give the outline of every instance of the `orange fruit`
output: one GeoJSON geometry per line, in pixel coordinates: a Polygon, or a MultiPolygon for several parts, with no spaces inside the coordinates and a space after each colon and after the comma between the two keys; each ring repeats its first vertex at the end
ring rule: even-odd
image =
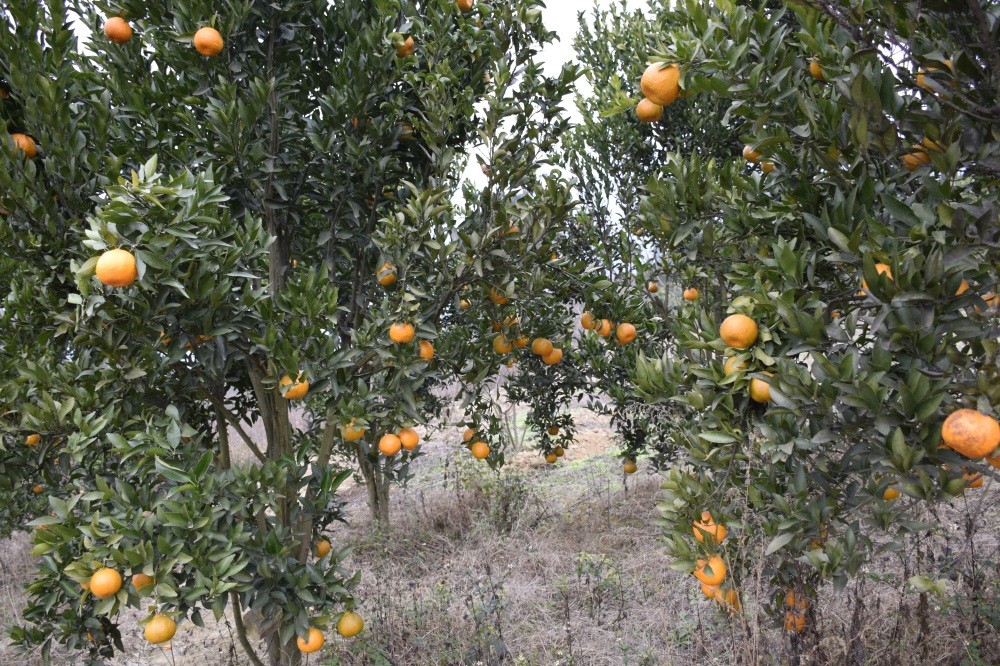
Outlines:
{"type": "Polygon", "coordinates": [[[565,450],[562,446],[558,446],[553,449],[553,453],[558,457],[563,457],[565,453],[565,450]]]}
{"type": "Polygon", "coordinates": [[[547,429],[547,431],[550,436],[554,436],[558,435],[559,431],[558,427],[556,426],[552,426],[547,429]]]}
{"type": "Polygon", "coordinates": [[[520,337],[514,339],[513,343],[514,347],[519,348],[524,348],[528,346],[529,342],[528,338],[522,336],[518,336],[520,337]]]}
{"type": "Polygon", "coordinates": [[[607,319],[601,319],[599,326],[595,330],[599,335],[603,337],[608,337],[612,333],[613,325],[611,321],[607,319]]]}
{"type": "Polygon", "coordinates": [[[40,494],[44,491],[44,487],[40,484],[33,486],[32,491],[35,494],[40,494]]]}
{"type": "MultiPolygon", "coordinates": [[[[414,128],[410,123],[404,122],[399,125],[399,139],[403,141],[408,141],[412,139],[414,135],[414,128]]],[[[391,192],[384,192],[383,195],[388,199],[392,199],[395,195],[391,192]]]]}
{"type": "Polygon", "coordinates": [[[563,358],[563,350],[558,348],[553,348],[551,352],[541,358],[546,365],[554,365],[559,363],[563,358]]]}
{"type": "Polygon", "coordinates": [[[287,400],[295,400],[303,398],[308,393],[309,387],[309,382],[301,379],[301,372],[296,380],[292,380],[290,376],[286,374],[280,380],[279,385],[282,387],[288,387],[282,396],[287,400]]]}
{"type": "Polygon", "coordinates": [[[719,591],[719,588],[716,586],[707,585],[703,583],[701,585],[701,590],[704,596],[708,599],[714,599],[719,591]]]}
{"type": "Polygon", "coordinates": [[[105,567],[100,569],[91,576],[89,583],[90,592],[96,597],[100,599],[108,598],[115,595],[121,589],[123,582],[121,574],[115,569],[105,567]]]}
{"type": "Polygon", "coordinates": [[[635,460],[629,459],[623,462],[622,470],[626,474],[634,474],[637,470],[637,464],[635,460]]]}
{"type": "Polygon", "coordinates": [[[386,287],[393,285],[397,280],[397,270],[394,264],[386,261],[377,273],[377,280],[381,286],[386,287]]]}
{"type": "Polygon", "coordinates": [[[139,572],[141,573],[134,574],[131,578],[132,586],[138,591],[147,586],[155,585],[155,579],[149,575],[139,572]]]}
{"type": "MultiPolygon", "coordinates": [[[[877,274],[884,275],[891,281],[893,280],[893,274],[890,266],[884,263],[876,263],[875,267],[877,274]]],[[[862,279],[861,286],[862,290],[868,290],[868,285],[866,280],[862,279]]]]}
{"type": "Polygon", "coordinates": [[[310,627],[305,640],[301,637],[296,637],[296,644],[300,652],[307,654],[315,652],[321,649],[325,642],[325,638],[323,634],[318,628],[310,627]]]}
{"type": "Polygon", "coordinates": [[[415,44],[412,36],[408,36],[407,38],[396,46],[396,54],[397,58],[405,58],[413,55],[415,48],[415,44]]]}
{"type": "Polygon", "coordinates": [[[133,32],[132,28],[124,18],[116,16],[108,19],[104,26],[104,33],[111,42],[118,44],[125,44],[132,38],[133,32]]]}
{"type": "Polygon", "coordinates": [[[821,65],[817,60],[814,59],[809,61],[808,69],[811,75],[817,80],[823,82],[825,81],[825,75],[821,65]]]}
{"type": "Polygon", "coordinates": [[[899,498],[901,493],[898,489],[891,487],[887,487],[884,491],[882,497],[883,501],[893,501],[899,498]]]}
{"type": "Polygon", "coordinates": [[[472,440],[475,435],[477,431],[472,428],[467,428],[463,435],[463,441],[468,442],[472,440]]]}
{"type": "Polygon", "coordinates": [[[498,305],[504,305],[509,301],[505,293],[494,287],[490,289],[489,296],[490,300],[494,303],[498,305]]]}
{"type": "MultiPolygon", "coordinates": [[[[930,66],[928,69],[920,68],[916,76],[916,82],[918,86],[928,92],[935,93],[937,92],[933,82],[928,82],[926,78],[927,71],[944,71],[936,66],[930,66]]],[[[942,61],[950,72],[954,71],[952,59],[942,61]]]]}
{"type": "Polygon", "coordinates": [[[316,558],[321,559],[328,555],[332,549],[330,542],[326,539],[318,539],[314,545],[316,558]]]}
{"type": "Polygon", "coordinates": [[[143,634],[147,641],[151,644],[161,644],[171,640],[174,636],[176,632],[176,622],[165,615],[159,614],[155,614],[145,626],[143,634]]]}
{"type": "Polygon", "coordinates": [[[707,561],[703,559],[698,560],[697,567],[694,572],[695,577],[704,584],[716,586],[720,585],[725,579],[726,575],[726,567],[720,556],[712,556],[707,561]]]}
{"type": "Polygon", "coordinates": [[[724,363],[723,368],[726,375],[732,374],[734,372],[746,369],[747,365],[745,360],[742,360],[735,356],[727,358],[724,363]]]}
{"type": "Polygon", "coordinates": [[[768,160],[761,162],[761,169],[763,173],[767,174],[773,172],[775,166],[773,161],[768,160]]]}
{"type": "Polygon", "coordinates": [[[960,284],[956,291],[955,296],[960,296],[969,290],[969,285],[967,280],[963,279],[960,284]]]}
{"type": "Polygon", "coordinates": [[[696,539],[700,542],[704,542],[707,534],[710,543],[721,543],[725,538],[727,534],[727,528],[723,525],[717,525],[709,512],[706,511],[701,513],[701,520],[693,522],[693,532],[696,539]]]}
{"type": "Polygon", "coordinates": [[[902,159],[904,167],[907,171],[912,172],[931,162],[930,156],[923,146],[914,143],[912,151],[903,155],[902,159]]]}
{"type": "Polygon", "coordinates": [[[591,330],[595,328],[596,324],[596,321],[592,313],[587,311],[581,315],[580,322],[582,327],[587,330],[591,330]]]}
{"type": "Polygon", "coordinates": [[[477,441],[469,448],[474,458],[478,460],[482,460],[488,457],[491,451],[489,446],[484,441],[477,441]]]}
{"type": "Polygon", "coordinates": [[[642,99],[637,105],[635,109],[636,115],[641,122],[650,123],[654,123],[660,120],[663,114],[663,107],[647,99],[642,99]]]}
{"type": "Polygon", "coordinates": [[[943,152],[947,149],[943,144],[930,138],[925,136],[921,143],[922,146],[928,150],[938,152],[943,152]]]}
{"type": "Polygon", "coordinates": [[[399,431],[398,436],[402,446],[406,450],[413,450],[419,445],[420,439],[419,435],[414,428],[407,427],[399,431]]]}
{"type": "Polygon", "coordinates": [[[695,301],[699,298],[700,294],[699,290],[695,288],[688,288],[683,291],[683,296],[684,300],[691,302],[695,301]]]}
{"type": "Polygon", "coordinates": [[[787,610],[785,614],[784,626],[786,630],[801,634],[805,628],[805,616],[801,614],[793,613],[787,610]]]}
{"type": "Polygon", "coordinates": [[[492,347],[497,354],[503,355],[511,352],[512,348],[512,344],[507,340],[506,336],[501,333],[493,339],[492,347]]]}
{"type": "Polygon", "coordinates": [[[10,137],[14,140],[15,147],[19,149],[29,159],[34,158],[37,154],[37,146],[34,140],[26,134],[20,133],[12,133],[10,137]]]}
{"type": "Polygon", "coordinates": [[[796,592],[794,589],[790,589],[786,594],[784,602],[787,608],[798,611],[805,611],[809,605],[809,599],[800,592],[796,592]]]}
{"type": "Polygon", "coordinates": [[[341,427],[342,438],[346,441],[356,441],[362,439],[366,433],[366,429],[360,425],[355,425],[355,421],[353,419],[349,424],[341,427]]]}
{"type": "Polygon", "coordinates": [[[193,45],[197,52],[203,56],[209,57],[213,57],[219,54],[222,50],[224,46],[224,41],[220,33],[214,28],[206,26],[199,29],[195,34],[193,40],[193,45]]]}
{"type": "Polygon", "coordinates": [[[647,291],[652,294],[656,294],[659,290],[659,285],[655,282],[649,282],[647,285],[647,291]]]}
{"type": "MultiPolygon", "coordinates": [[[[759,378],[752,378],[748,388],[748,394],[753,401],[763,404],[769,402],[771,399],[769,383],[759,378]]],[[[773,373],[766,372],[765,375],[773,377],[773,373]]]]}
{"type": "Polygon", "coordinates": [[[617,326],[616,333],[616,338],[619,344],[625,345],[629,344],[635,340],[637,334],[635,326],[629,323],[622,323],[617,326]]]}
{"type": "Polygon", "coordinates": [[[129,252],[119,248],[106,251],[101,255],[96,265],[96,276],[104,285],[112,287],[127,287],[134,283],[138,275],[135,257],[129,252]]]}
{"type": "Polygon", "coordinates": [[[839,310],[835,310],[833,311],[832,311],[830,316],[832,320],[836,320],[840,319],[843,315],[841,311],[839,310]]]}
{"type": "Polygon", "coordinates": [[[748,144],[744,146],[742,154],[745,160],[752,162],[758,162],[761,157],[761,153],[748,144]]]}
{"type": "Polygon", "coordinates": [[[546,356],[553,351],[553,345],[547,338],[535,338],[531,345],[532,352],[542,357],[546,356]]]}
{"type": "Polygon", "coordinates": [[[741,605],[738,593],[736,589],[730,588],[724,592],[717,588],[715,598],[727,613],[733,614],[738,613],[741,609],[741,605]]]}
{"type": "Polygon", "coordinates": [[[467,300],[463,299],[460,302],[460,308],[463,310],[467,309],[471,307],[471,303],[467,300]]]}
{"type": "Polygon", "coordinates": [[[337,624],[337,631],[340,636],[347,638],[355,636],[361,632],[364,626],[364,622],[361,616],[357,613],[353,611],[349,611],[344,613],[337,624]]]}
{"type": "Polygon", "coordinates": [[[680,71],[676,64],[671,64],[664,67],[662,63],[653,63],[647,67],[641,78],[640,85],[642,92],[651,103],[661,106],[671,105],[677,98],[680,91],[679,83],[680,71]]]}
{"type": "Polygon", "coordinates": [[[725,343],[730,347],[737,349],[746,349],[755,343],[758,337],[758,325],[749,317],[742,314],[734,314],[727,317],[722,323],[720,327],[720,336],[725,343]]]}
{"type": "Polygon", "coordinates": [[[391,457],[395,455],[400,451],[401,445],[400,439],[394,434],[389,433],[382,436],[379,441],[378,447],[380,452],[387,457],[391,457]]]}
{"type": "Polygon", "coordinates": [[[474,3],[474,0],[456,0],[456,5],[459,10],[464,12],[470,11],[474,3]]]}
{"type": "Polygon", "coordinates": [[[412,342],[415,336],[415,330],[412,324],[400,322],[393,323],[389,330],[389,336],[392,342],[399,344],[403,344],[412,342]]]}
{"type": "Polygon", "coordinates": [[[985,480],[982,474],[963,468],[962,478],[966,483],[966,487],[971,488],[979,488],[984,484],[985,480]]]}
{"type": "Polygon", "coordinates": [[[989,455],[1000,445],[1000,423],[992,417],[971,409],[959,409],[949,415],[942,426],[942,438],[944,445],[971,459],[979,459],[989,455]]]}
{"type": "Polygon", "coordinates": [[[30,446],[35,446],[39,444],[41,440],[40,434],[35,433],[35,434],[28,435],[25,439],[25,445],[30,446]]]}
{"type": "Polygon", "coordinates": [[[429,341],[423,340],[418,343],[418,353],[421,359],[428,361],[433,360],[435,351],[433,344],[429,341]]]}
{"type": "Polygon", "coordinates": [[[558,458],[554,452],[549,452],[544,457],[546,463],[550,464],[554,464],[557,462],[558,458]]]}
{"type": "Polygon", "coordinates": [[[986,462],[992,467],[1000,469],[1000,455],[996,456],[986,458],[986,462]]]}

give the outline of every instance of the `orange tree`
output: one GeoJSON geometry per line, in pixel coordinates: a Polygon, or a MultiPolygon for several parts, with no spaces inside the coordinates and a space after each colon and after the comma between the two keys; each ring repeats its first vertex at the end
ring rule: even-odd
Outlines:
{"type": "Polygon", "coordinates": [[[841,588],[867,561],[929,526],[914,519],[925,505],[958,496],[992,472],[985,458],[998,444],[996,289],[997,242],[1000,61],[996,7],[979,4],[839,3],[740,4],[689,2],[659,17],[654,62],[679,65],[680,79],[671,92],[725,99],[727,120],[743,122],[746,148],[717,163],[696,155],[671,157],[648,186],[643,219],[670,267],[696,265],[703,294],[671,324],[683,353],[642,362],[635,373],[644,396],[685,406],[687,418],[671,433],[684,461],[668,474],[662,511],[668,548],[682,570],[694,570],[703,584],[738,589],[759,571],[772,585],[768,609],[788,608],[784,626],[798,633],[807,626],[808,600],[823,579],[841,588]],[[711,538],[718,525],[729,526],[729,538],[711,538]]]}
{"type": "Polygon", "coordinates": [[[560,129],[558,102],[574,78],[571,70],[550,80],[531,60],[548,38],[535,0],[504,3],[353,1],[109,3],[4,1],[0,21],[0,209],[0,279],[11,287],[0,312],[0,456],[3,532],[33,524],[40,563],[15,641],[47,652],[55,640],[97,661],[121,647],[117,615],[126,606],[153,607],[144,632],[150,642],[168,641],[179,619],[200,624],[207,609],[218,617],[230,606],[241,642],[252,663],[291,664],[323,644],[320,630],[335,621],[342,636],[360,631],[343,551],[321,535],[343,515],[336,491],[354,466],[366,483],[373,516],[388,517],[388,479],[403,479],[417,444],[414,431],[440,408],[430,389],[484,354],[485,341],[465,342],[459,295],[512,287],[567,213],[566,185],[539,170],[545,160],[531,144],[550,142],[560,129]],[[482,191],[467,186],[456,198],[468,145],[491,147],[490,178],[482,191]],[[258,655],[240,619],[254,609],[265,645],[258,655]]]}
{"type": "MultiPolygon", "coordinates": [[[[572,417],[565,408],[574,400],[584,400],[588,407],[607,414],[622,446],[621,456],[627,461],[647,451],[655,467],[660,467],[673,457],[668,425],[680,416],[677,406],[667,403],[648,404],[636,391],[632,375],[640,355],[674,347],[672,332],[661,324],[674,318],[681,296],[679,284],[690,284],[696,273],[694,263],[660,266],[658,247],[648,242],[648,234],[641,222],[642,188],[669,155],[698,153],[707,157],[723,158],[731,154],[739,139],[736,129],[721,123],[722,102],[701,95],[666,107],[658,107],[654,117],[641,118],[636,105],[640,99],[627,83],[639,78],[646,66],[642,56],[648,51],[647,39],[656,22],[640,10],[629,10],[624,2],[581,15],[574,46],[588,85],[575,96],[580,119],[564,136],[558,150],[562,162],[575,178],[574,195],[579,199],[571,223],[557,238],[557,253],[567,259],[555,263],[549,286],[573,305],[557,318],[546,314],[572,351],[567,354],[568,363],[551,368],[539,363],[528,364],[515,378],[513,394],[531,405],[527,423],[536,431],[539,448],[546,455],[573,442],[572,417]],[[633,325],[637,331],[634,342],[619,341],[618,324],[633,325]]],[[[652,9],[664,11],[669,3],[659,2],[652,9]]]]}

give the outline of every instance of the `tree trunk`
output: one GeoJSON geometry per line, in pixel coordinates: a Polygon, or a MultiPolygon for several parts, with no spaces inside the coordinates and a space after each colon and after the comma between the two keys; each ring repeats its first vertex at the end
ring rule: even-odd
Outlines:
{"type": "Polygon", "coordinates": [[[389,480],[382,472],[378,464],[370,461],[359,446],[357,450],[357,456],[361,473],[366,485],[367,495],[367,501],[373,521],[389,524],[389,492],[390,484],[389,480]]]}

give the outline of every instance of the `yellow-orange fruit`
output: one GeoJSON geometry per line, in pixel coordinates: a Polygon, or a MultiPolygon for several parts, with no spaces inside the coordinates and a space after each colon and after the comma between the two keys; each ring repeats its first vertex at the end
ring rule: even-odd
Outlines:
{"type": "Polygon", "coordinates": [[[412,324],[400,322],[396,322],[390,326],[389,335],[391,341],[397,344],[404,344],[412,342],[415,336],[415,329],[412,324]]]}
{"type": "Polygon", "coordinates": [[[305,397],[309,389],[309,382],[301,379],[301,373],[296,380],[292,380],[289,375],[284,375],[279,382],[281,387],[288,387],[283,394],[284,398],[288,400],[297,400],[305,397]]]}
{"type": "Polygon", "coordinates": [[[170,617],[160,614],[156,614],[146,625],[143,632],[146,640],[151,644],[155,645],[164,643],[170,640],[174,637],[176,630],[176,622],[170,617]]]}
{"type": "Polygon", "coordinates": [[[125,44],[132,38],[133,32],[132,28],[124,18],[116,16],[110,18],[105,22],[104,29],[104,33],[111,42],[118,44],[125,44]]]}
{"type": "Polygon", "coordinates": [[[660,120],[663,114],[663,107],[647,99],[642,99],[635,108],[636,117],[642,122],[649,123],[654,123],[660,120]]]}
{"type": "Polygon", "coordinates": [[[761,169],[763,173],[767,174],[773,172],[775,166],[773,161],[768,160],[761,162],[761,169]]]}
{"type": "Polygon", "coordinates": [[[386,287],[393,285],[397,280],[397,270],[394,264],[386,261],[376,274],[378,282],[381,286],[386,287]]]}
{"type": "Polygon", "coordinates": [[[652,294],[656,294],[659,290],[659,285],[655,282],[649,282],[647,285],[647,291],[652,294]]]}
{"type": "Polygon", "coordinates": [[[193,45],[196,51],[203,56],[209,57],[213,57],[219,54],[223,49],[224,45],[224,41],[219,31],[211,27],[206,26],[199,29],[195,34],[193,40],[193,45]]]}
{"type": "Polygon", "coordinates": [[[142,589],[145,587],[150,586],[155,584],[155,580],[152,576],[139,572],[141,573],[134,574],[131,578],[132,585],[137,591],[142,589]]]}
{"type": "Polygon", "coordinates": [[[942,427],[942,438],[944,445],[971,459],[979,459],[987,456],[995,451],[1000,442],[1000,423],[992,417],[971,409],[959,409],[948,416],[942,427]]]}
{"type": "Polygon", "coordinates": [[[366,433],[366,429],[360,425],[356,425],[354,419],[348,424],[341,427],[342,438],[346,441],[356,441],[362,439],[366,433]]]}
{"type": "Polygon", "coordinates": [[[817,80],[822,82],[825,81],[825,75],[821,65],[817,60],[810,60],[808,67],[810,74],[817,80]]]}
{"type": "Polygon", "coordinates": [[[801,634],[804,631],[806,622],[804,615],[787,611],[785,614],[784,626],[786,630],[801,634]]]}
{"type": "Polygon", "coordinates": [[[474,0],[456,0],[456,5],[459,10],[464,12],[470,11],[474,3],[474,0]]]}
{"type": "Polygon", "coordinates": [[[613,329],[613,325],[611,321],[607,319],[601,319],[599,324],[597,328],[595,329],[598,334],[603,337],[607,337],[611,334],[613,329]]]}
{"type": "Polygon", "coordinates": [[[680,71],[676,63],[665,66],[661,63],[655,63],[648,66],[641,77],[640,86],[645,97],[652,103],[662,107],[672,104],[677,98],[680,91],[679,83],[680,71]]]}
{"type": "Polygon", "coordinates": [[[898,489],[891,487],[887,487],[883,493],[882,499],[886,501],[893,501],[899,498],[901,493],[898,489]]]}
{"type": "Polygon", "coordinates": [[[401,440],[394,434],[384,434],[380,439],[378,446],[380,452],[387,457],[391,457],[397,454],[401,448],[401,440]]]}
{"type": "Polygon", "coordinates": [[[415,43],[411,35],[406,38],[406,39],[396,46],[396,54],[397,58],[405,58],[413,55],[415,48],[415,43]]]}
{"type": "Polygon", "coordinates": [[[40,435],[36,433],[28,435],[25,439],[25,445],[30,446],[35,446],[39,444],[41,440],[40,435]]]}
{"type": "Polygon", "coordinates": [[[746,349],[755,343],[758,337],[758,327],[754,320],[744,314],[734,314],[727,317],[720,326],[720,336],[727,345],[736,349],[746,349]]]}
{"type": "MultiPolygon", "coordinates": [[[[756,402],[763,404],[769,402],[771,398],[770,384],[762,379],[756,378],[752,378],[748,388],[748,392],[751,399],[756,402]]],[[[773,376],[773,373],[762,373],[769,376],[773,376]]]]}
{"type": "Polygon", "coordinates": [[[745,370],[747,366],[746,361],[734,356],[728,358],[724,363],[723,369],[725,374],[728,375],[741,370],[745,370]]]}
{"type": "Polygon", "coordinates": [[[624,474],[634,474],[637,470],[637,464],[635,460],[628,459],[624,461],[622,466],[624,474]]]}
{"type": "Polygon", "coordinates": [[[91,576],[89,583],[89,587],[91,594],[100,599],[108,598],[118,593],[122,586],[123,582],[121,574],[115,569],[105,567],[100,569],[91,576]]]}
{"type": "Polygon", "coordinates": [[[619,344],[629,344],[635,340],[637,333],[635,326],[629,323],[620,323],[616,329],[616,338],[619,344]]]}
{"type": "Polygon", "coordinates": [[[96,265],[96,276],[104,285],[114,287],[127,287],[134,283],[138,276],[136,258],[129,252],[119,248],[103,252],[96,265]]]}
{"type": "MultiPolygon", "coordinates": [[[[876,263],[875,267],[877,274],[884,275],[891,281],[893,280],[893,274],[890,266],[884,263],[876,263]]],[[[866,280],[862,279],[861,286],[863,291],[868,289],[868,284],[866,280]]]]}
{"type": "Polygon", "coordinates": [[[353,611],[347,611],[340,619],[337,624],[337,631],[340,636],[347,638],[352,637],[360,633],[364,626],[364,622],[361,616],[357,613],[353,611]]]}
{"type": "Polygon", "coordinates": [[[549,464],[554,464],[558,461],[558,456],[556,456],[554,452],[550,452],[544,456],[545,461],[549,464]]]}
{"type": "Polygon", "coordinates": [[[492,345],[494,350],[497,354],[503,355],[511,352],[512,348],[512,345],[502,333],[493,339],[492,345]]]}
{"type": "Polygon", "coordinates": [[[14,142],[16,148],[20,150],[26,157],[30,159],[37,156],[37,146],[34,140],[28,135],[21,133],[12,133],[11,137],[14,142]]]}
{"type": "Polygon", "coordinates": [[[406,450],[413,450],[419,445],[420,439],[419,435],[415,429],[407,427],[399,431],[398,436],[402,446],[406,450]]]}
{"type": "Polygon", "coordinates": [[[549,340],[545,338],[535,338],[531,345],[532,352],[543,357],[552,352],[553,346],[549,340]]]}
{"type": "Polygon", "coordinates": [[[490,448],[484,441],[477,441],[469,448],[474,458],[481,460],[487,458],[490,454],[490,448]]]}
{"type": "Polygon", "coordinates": [[[930,156],[923,146],[917,144],[913,144],[911,152],[904,154],[902,158],[903,164],[907,171],[912,172],[932,162],[930,156]]]}
{"type": "Polygon", "coordinates": [[[701,514],[701,520],[693,522],[693,533],[696,539],[700,542],[704,542],[707,534],[710,543],[720,543],[726,538],[727,530],[725,526],[716,523],[709,512],[706,511],[701,514]]]}
{"type": "Polygon", "coordinates": [[[700,294],[699,290],[695,288],[688,288],[683,291],[683,296],[684,300],[691,302],[695,301],[699,298],[700,294]]]}
{"type": "Polygon", "coordinates": [[[697,579],[703,583],[708,585],[719,586],[725,580],[726,574],[726,567],[722,559],[718,556],[712,556],[707,561],[703,559],[699,559],[694,574],[697,579]]]}
{"type": "Polygon", "coordinates": [[[563,350],[558,348],[553,348],[551,352],[541,358],[546,365],[554,365],[559,363],[563,358],[563,350]]]}
{"type": "Polygon", "coordinates": [[[323,634],[318,628],[310,627],[307,633],[307,636],[304,640],[301,636],[296,638],[296,644],[300,652],[306,654],[313,653],[321,649],[325,642],[325,638],[323,634]]]}
{"type": "Polygon", "coordinates": [[[745,160],[749,162],[758,162],[762,156],[760,152],[756,150],[750,145],[745,145],[742,154],[745,160]]]}
{"type": "Polygon", "coordinates": [[[321,559],[330,553],[332,549],[331,543],[326,539],[318,539],[314,545],[316,558],[321,559]]]}
{"type": "Polygon", "coordinates": [[[580,322],[582,327],[587,330],[591,330],[595,328],[596,324],[596,320],[591,312],[587,311],[581,315],[580,322]]]}
{"type": "Polygon", "coordinates": [[[420,358],[426,361],[433,360],[435,351],[432,342],[425,340],[421,340],[418,345],[418,351],[420,358]]]}

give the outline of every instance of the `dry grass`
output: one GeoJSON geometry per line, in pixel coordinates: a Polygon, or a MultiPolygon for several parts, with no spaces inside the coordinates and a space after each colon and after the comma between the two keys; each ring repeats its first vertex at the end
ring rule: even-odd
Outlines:
{"type": "MultiPolygon", "coordinates": [[[[817,632],[801,639],[796,649],[772,619],[758,612],[757,596],[771,591],[744,586],[745,613],[735,621],[722,616],[714,602],[705,601],[691,575],[671,570],[654,525],[658,478],[641,473],[623,480],[605,420],[581,413],[578,443],[556,467],[538,464],[536,454],[520,453],[498,476],[455,447],[456,432],[428,444],[409,487],[394,494],[391,526],[374,528],[369,523],[361,487],[347,489],[352,525],[330,536],[355,546],[350,565],[363,572],[357,595],[368,626],[359,638],[346,642],[329,635],[328,647],[311,662],[336,665],[389,664],[416,666],[437,664],[626,665],[793,663],[837,664],[923,664],[998,663],[996,621],[979,627],[980,647],[968,642],[969,605],[955,602],[968,596],[959,583],[950,583],[948,598],[929,597],[923,613],[919,594],[901,594],[903,580],[914,571],[915,562],[889,557],[888,571],[873,568],[839,595],[828,589],[812,612],[817,632]],[[930,624],[921,634],[921,617],[930,624]]],[[[244,664],[226,623],[211,623],[203,630],[183,622],[170,654],[143,644],[132,613],[125,620],[126,651],[114,664],[244,664]]],[[[19,535],[0,544],[0,631],[16,621],[25,597],[18,584],[31,576],[30,539],[19,535]]],[[[922,545],[924,557],[954,559],[963,537],[957,532],[949,539],[926,540],[922,545]]],[[[998,523],[991,518],[975,544],[982,561],[996,562],[998,523]]],[[[998,618],[996,580],[995,571],[988,571],[978,616],[998,618]]],[[[0,664],[32,664],[6,650],[0,638],[0,664]]],[[[983,506],[971,508],[985,517],[997,494],[987,486],[983,506]]]]}

